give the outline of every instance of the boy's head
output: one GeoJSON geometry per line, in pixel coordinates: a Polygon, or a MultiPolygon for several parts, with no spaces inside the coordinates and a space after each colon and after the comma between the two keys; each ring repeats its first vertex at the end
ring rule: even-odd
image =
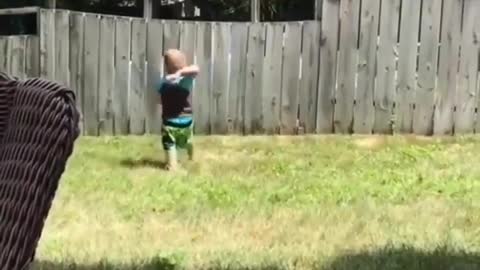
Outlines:
{"type": "Polygon", "coordinates": [[[185,54],[180,51],[176,49],[170,49],[168,50],[167,50],[164,56],[165,58],[165,66],[167,74],[173,74],[177,72],[179,70],[186,67],[187,66],[187,62],[185,54]]]}

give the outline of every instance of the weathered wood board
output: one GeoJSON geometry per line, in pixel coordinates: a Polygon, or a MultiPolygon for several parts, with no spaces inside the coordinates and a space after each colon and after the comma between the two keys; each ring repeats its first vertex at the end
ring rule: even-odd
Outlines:
{"type": "Polygon", "coordinates": [[[145,94],[146,88],[145,73],[146,51],[146,43],[147,39],[146,32],[146,25],[144,21],[140,19],[134,19],[132,22],[131,68],[131,75],[129,91],[129,104],[130,126],[130,134],[141,135],[145,133],[145,94]]]}
{"type": "Polygon", "coordinates": [[[381,8],[379,43],[377,51],[377,58],[378,60],[376,84],[374,94],[375,111],[373,132],[377,134],[389,134],[393,133],[394,124],[393,119],[394,108],[396,92],[396,81],[397,49],[397,43],[400,12],[401,0],[392,0],[390,1],[382,1],[381,8]]]}
{"type": "Polygon", "coordinates": [[[442,1],[434,0],[423,0],[422,4],[421,31],[418,65],[418,71],[417,86],[415,100],[415,107],[413,119],[413,133],[421,135],[429,135],[433,134],[433,121],[435,97],[436,80],[437,76],[438,56],[442,7],[442,1]]]}
{"type": "Polygon", "coordinates": [[[10,36],[6,36],[5,51],[5,61],[4,65],[5,71],[7,74],[10,74],[11,72],[12,52],[13,42],[11,37],[10,36]]]}
{"type": "Polygon", "coordinates": [[[243,117],[245,109],[245,104],[246,72],[247,43],[248,39],[248,25],[243,23],[233,23],[231,29],[231,49],[230,47],[231,55],[230,74],[229,83],[230,85],[229,90],[228,113],[229,133],[241,134],[244,128],[243,122],[244,123],[243,117]]]}
{"type": "Polygon", "coordinates": [[[299,91],[299,79],[300,65],[302,24],[299,22],[286,23],[285,30],[285,42],[283,58],[282,79],[281,104],[281,134],[296,134],[298,130],[299,91]]]}
{"type": "Polygon", "coordinates": [[[246,57],[247,65],[245,95],[244,126],[244,133],[249,134],[262,133],[262,123],[263,122],[261,93],[262,89],[262,78],[265,37],[265,29],[263,24],[259,23],[252,23],[249,29],[248,44],[247,59],[246,57]]]}
{"type": "Polygon", "coordinates": [[[207,22],[202,22],[197,24],[196,57],[197,64],[200,69],[200,73],[196,81],[193,94],[193,101],[195,125],[195,131],[200,134],[209,134],[211,130],[210,108],[212,107],[212,70],[212,24],[207,22]]]}
{"type": "Polygon", "coordinates": [[[69,44],[70,48],[69,53],[70,85],[76,96],[77,108],[80,113],[80,128],[83,134],[84,132],[84,119],[83,115],[84,111],[84,81],[83,79],[84,73],[84,18],[85,18],[83,13],[72,12],[70,15],[70,27],[69,34],[70,32],[69,40],[70,38],[69,44]]]}
{"type": "Polygon", "coordinates": [[[400,31],[399,57],[398,64],[398,74],[395,115],[394,131],[400,133],[411,133],[412,131],[415,91],[417,82],[416,78],[417,56],[417,47],[419,32],[421,1],[415,0],[403,0],[401,14],[402,18],[409,18],[401,20],[400,31]]]}
{"type": "Polygon", "coordinates": [[[11,36],[9,43],[9,51],[8,55],[9,59],[8,63],[8,70],[11,75],[17,77],[21,79],[25,78],[25,49],[26,41],[25,36],[11,36]]]}
{"type": "Polygon", "coordinates": [[[444,1],[443,14],[441,36],[441,47],[439,57],[439,66],[437,84],[435,96],[434,131],[434,135],[449,135],[453,134],[454,120],[454,111],[456,95],[459,54],[461,35],[462,14],[463,0],[451,0],[444,1]]]}
{"type": "Polygon", "coordinates": [[[282,80],[282,61],[283,51],[284,29],[284,23],[268,23],[266,26],[266,42],[265,57],[262,75],[262,97],[263,103],[262,107],[263,123],[262,125],[264,130],[267,134],[279,134],[280,132],[281,123],[280,119],[282,80]]]}
{"type": "Polygon", "coordinates": [[[210,118],[212,121],[212,133],[217,134],[224,134],[228,133],[228,118],[229,76],[228,70],[230,46],[231,38],[230,33],[231,25],[228,23],[216,23],[214,26],[214,55],[213,72],[212,95],[212,104],[210,110],[210,118]]]}
{"type": "Polygon", "coordinates": [[[354,119],[353,132],[359,134],[372,134],[375,120],[374,95],[375,88],[377,40],[378,42],[378,28],[380,13],[380,0],[363,0],[361,8],[359,46],[357,71],[358,77],[354,110],[354,119]]]}
{"type": "MultiPolygon", "coordinates": [[[[27,52],[25,60],[25,73],[26,77],[31,78],[40,76],[40,40],[38,36],[27,36],[26,39],[26,52],[27,52]]],[[[0,45],[0,49],[1,51],[1,47],[0,45]]]]}
{"type": "Polygon", "coordinates": [[[161,107],[159,103],[160,99],[157,91],[158,84],[162,75],[164,66],[163,61],[163,24],[158,20],[153,20],[148,22],[147,27],[147,87],[145,95],[146,126],[147,132],[151,134],[160,134],[162,125],[161,116],[161,107]]]}
{"type": "MultiPolygon", "coordinates": [[[[477,134],[480,133],[480,115],[479,111],[480,107],[480,99],[479,95],[480,91],[480,67],[479,70],[477,72],[477,106],[475,128],[474,132],[477,134]]],[[[479,60],[480,62],[480,59],[479,60]]]]}
{"type": "Polygon", "coordinates": [[[84,83],[83,81],[84,89],[84,108],[85,134],[91,136],[97,136],[98,134],[99,121],[98,102],[99,91],[98,86],[99,43],[100,35],[100,21],[98,15],[88,14],[85,17],[85,28],[89,31],[85,31],[84,40],[84,71],[83,75],[84,83]]]}
{"type": "Polygon", "coordinates": [[[315,133],[316,129],[316,117],[318,101],[317,99],[318,83],[320,52],[320,39],[321,23],[316,21],[312,22],[305,22],[303,26],[302,58],[302,74],[300,84],[300,100],[299,123],[302,133],[315,133]]]}
{"type": "Polygon", "coordinates": [[[123,18],[117,17],[115,25],[115,48],[116,46],[115,55],[115,85],[113,93],[113,103],[115,135],[127,135],[129,132],[128,97],[129,82],[130,78],[129,73],[131,31],[131,20],[127,18],[123,18]]]}
{"type": "Polygon", "coordinates": [[[327,134],[333,132],[334,104],[335,91],[336,87],[337,53],[339,33],[339,19],[340,1],[323,1],[322,16],[323,17],[320,45],[320,58],[319,75],[318,98],[316,122],[316,129],[318,133],[327,134]]]}
{"type": "Polygon", "coordinates": [[[164,49],[165,51],[169,49],[179,49],[180,47],[180,38],[181,24],[177,21],[164,21],[163,39],[164,49]]]}
{"type": "Polygon", "coordinates": [[[195,23],[193,22],[183,22],[181,23],[180,38],[180,50],[186,55],[187,61],[188,64],[192,64],[194,61],[195,49],[196,27],[195,23]]]}
{"type": "Polygon", "coordinates": [[[114,135],[114,123],[113,100],[115,65],[115,50],[111,49],[115,47],[115,18],[112,16],[103,16],[100,21],[100,33],[99,48],[100,52],[99,63],[99,95],[98,99],[99,105],[99,133],[102,135],[114,135]]]}
{"type": "Polygon", "coordinates": [[[456,100],[455,127],[455,134],[466,134],[473,133],[475,124],[475,110],[477,103],[477,86],[476,88],[479,55],[480,19],[478,15],[478,10],[480,10],[480,2],[473,0],[465,0],[464,3],[463,28],[461,42],[461,46],[460,67],[458,75],[458,84],[456,100]]]}
{"type": "Polygon", "coordinates": [[[340,0],[340,18],[341,22],[339,52],[338,59],[338,69],[337,88],[335,98],[336,102],[335,106],[334,123],[335,133],[351,133],[353,128],[353,111],[355,96],[355,86],[357,59],[358,24],[360,1],[350,0],[340,0]]]}
{"type": "Polygon", "coordinates": [[[0,37],[0,72],[7,72],[7,68],[8,52],[8,44],[9,38],[7,37],[0,37]]]}
{"type": "Polygon", "coordinates": [[[69,74],[69,40],[69,26],[70,12],[68,11],[63,10],[59,11],[54,11],[55,29],[55,81],[63,85],[68,86],[70,81],[69,74]]]}
{"type": "Polygon", "coordinates": [[[55,22],[54,10],[40,9],[40,28],[43,29],[40,34],[40,59],[41,77],[50,80],[55,80],[55,22]]]}

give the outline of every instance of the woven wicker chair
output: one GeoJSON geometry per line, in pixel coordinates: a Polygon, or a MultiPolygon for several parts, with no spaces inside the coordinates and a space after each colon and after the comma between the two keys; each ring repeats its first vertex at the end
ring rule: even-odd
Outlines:
{"type": "Polygon", "coordinates": [[[75,107],[75,97],[73,92],[55,83],[40,79],[30,79],[21,81],[0,73],[0,270],[23,270],[29,268],[34,258],[35,252],[61,176],[64,171],[68,159],[72,153],[74,144],[79,135],[78,123],[79,115],[75,107]]]}

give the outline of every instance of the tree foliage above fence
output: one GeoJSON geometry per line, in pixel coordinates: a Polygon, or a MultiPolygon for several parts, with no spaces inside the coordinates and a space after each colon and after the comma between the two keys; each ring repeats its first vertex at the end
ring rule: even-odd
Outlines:
{"type": "Polygon", "coordinates": [[[76,1],[68,0],[57,0],[57,8],[64,9],[95,13],[111,14],[127,16],[138,17],[143,17],[143,0],[74,0],[76,1]]]}
{"type": "MultiPolygon", "coordinates": [[[[143,15],[143,0],[56,0],[56,7],[62,9],[66,9],[78,11],[139,17],[143,15]]],[[[261,20],[266,21],[307,20],[313,19],[315,0],[261,0],[261,20]]],[[[245,21],[250,19],[250,0],[192,0],[193,4],[202,10],[201,19],[226,21],[231,20],[243,20],[245,21]]],[[[46,6],[46,0],[2,0],[0,3],[0,8],[7,8],[27,6],[46,6]]]]}

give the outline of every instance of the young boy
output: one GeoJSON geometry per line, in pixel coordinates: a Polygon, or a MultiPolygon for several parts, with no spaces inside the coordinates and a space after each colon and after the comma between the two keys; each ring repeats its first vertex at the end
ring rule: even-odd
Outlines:
{"type": "Polygon", "coordinates": [[[172,49],[166,52],[164,56],[165,60],[165,72],[167,75],[161,80],[157,90],[160,96],[160,102],[162,106],[162,116],[163,120],[162,133],[162,141],[163,147],[166,152],[167,166],[168,170],[176,170],[178,165],[177,154],[177,148],[186,149],[190,160],[193,160],[193,147],[192,143],[193,127],[193,116],[191,98],[191,94],[194,78],[199,74],[199,68],[195,65],[187,66],[186,56],[178,50],[172,49]]]}

